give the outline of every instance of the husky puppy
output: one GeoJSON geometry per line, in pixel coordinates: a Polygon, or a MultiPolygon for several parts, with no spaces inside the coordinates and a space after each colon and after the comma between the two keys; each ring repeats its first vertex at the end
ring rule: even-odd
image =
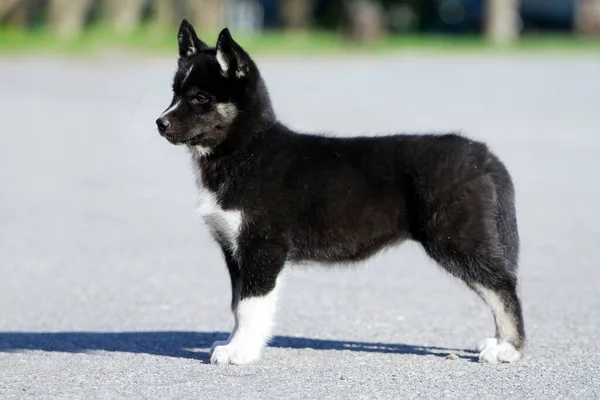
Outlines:
{"type": "Polygon", "coordinates": [[[503,163],[482,143],[454,134],[407,135],[337,138],[296,132],[277,119],[264,81],[255,62],[232,37],[228,29],[222,30],[214,48],[200,40],[191,24],[183,19],[178,33],[179,55],[171,104],[156,121],[159,133],[172,144],[188,146],[192,158],[200,199],[200,213],[222,251],[231,279],[234,327],[227,341],[213,343],[210,362],[218,364],[244,364],[258,359],[270,336],[275,311],[279,276],[286,263],[304,262],[340,263],[364,260],[384,248],[409,240],[419,242],[431,258],[477,293],[491,307],[496,327],[495,337],[483,340],[478,348],[480,360],[488,362],[513,362],[521,357],[525,336],[520,300],[517,294],[517,270],[519,242],[512,180],[503,163]]]}

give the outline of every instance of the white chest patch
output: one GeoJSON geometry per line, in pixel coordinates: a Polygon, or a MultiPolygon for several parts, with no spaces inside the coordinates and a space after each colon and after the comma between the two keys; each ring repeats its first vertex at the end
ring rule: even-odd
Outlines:
{"type": "Polygon", "coordinates": [[[210,231],[212,235],[219,239],[224,240],[232,252],[236,254],[238,247],[238,238],[242,223],[242,213],[238,210],[224,210],[220,205],[218,201],[217,194],[209,190],[205,187],[199,187],[199,200],[198,213],[203,219],[210,231]]]}
{"type": "Polygon", "coordinates": [[[198,213],[203,219],[211,233],[215,238],[225,242],[224,244],[228,246],[235,256],[238,249],[238,239],[242,224],[243,217],[241,210],[226,210],[221,207],[218,197],[218,193],[209,190],[203,183],[200,173],[195,165],[196,179],[199,195],[198,213]]]}

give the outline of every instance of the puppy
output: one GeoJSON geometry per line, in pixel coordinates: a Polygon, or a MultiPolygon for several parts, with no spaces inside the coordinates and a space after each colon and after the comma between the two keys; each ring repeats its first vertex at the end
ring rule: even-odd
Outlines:
{"type": "Polygon", "coordinates": [[[340,263],[364,260],[384,248],[410,240],[420,243],[431,258],[477,293],[491,308],[496,324],[496,337],[483,340],[479,347],[481,362],[514,362],[521,357],[525,336],[521,305],[516,289],[519,240],[511,177],[502,162],[482,143],[453,134],[336,138],[296,132],[278,120],[273,110],[267,88],[256,64],[225,28],[220,34],[214,48],[199,39],[192,25],[183,19],[178,33],[179,55],[171,104],[156,121],[159,133],[172,144],[188,146],[193,161],[200,200],[200,213],[223,254],[231,279],[234,327],[227,341],[215,343],[211,350],[211,362],[217,364],[244,364],[258,359],[270,336],[276,305],[278,278],[285,264],[301,262],[340,263]]]}

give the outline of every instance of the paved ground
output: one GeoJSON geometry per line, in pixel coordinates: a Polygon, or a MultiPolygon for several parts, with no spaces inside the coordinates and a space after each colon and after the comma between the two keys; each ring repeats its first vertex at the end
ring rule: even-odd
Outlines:
{"type": "Polygon", "coordinates": [[[473,344],[494,331],[491,315],[478,298],[434,266],[417,246],[409,244],[378,257],[358,268],[323,271],[312,268],[288,271],[278,313],[277,337],[260,362],[247,366],[213,366],[207,363],[207,347],[230,328],[228,279],[218,251],[194,213],[195,189],[185,149],[172,147],[155,132],[154,120],[167,105],[175,60],[16,60],[0,59],[0,106],[2,118],[0,159],[0,397],[5,398],[413,398],[600,398],[600,209],[600,59],[572,59],[496,57],[403,57],[398,58],[326,60],[262,60],[279,115],[296,128],[352,133],[439,130],[459,130],[487,142],[504,159],[515,178],[522,239],[521,288],[529,340],[526,358],[513,365],[485,365],[474,362],[473,344]],[[450,352],[460,356],[455,361],[445,358],[450,352]]]}

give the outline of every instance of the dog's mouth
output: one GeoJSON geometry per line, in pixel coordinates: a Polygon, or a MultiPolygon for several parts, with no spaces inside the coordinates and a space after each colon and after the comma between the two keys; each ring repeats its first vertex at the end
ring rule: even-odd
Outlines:
{"type": "Polygon", "coordinates": [[[193,136],[190,138],[183,139],[183,140],[168,134],[169,133],[166,133],[162,135],[168,142],[174,145],[192,145],[192,146],[200,144],[202,135],[197,135],[193,136]]]}

